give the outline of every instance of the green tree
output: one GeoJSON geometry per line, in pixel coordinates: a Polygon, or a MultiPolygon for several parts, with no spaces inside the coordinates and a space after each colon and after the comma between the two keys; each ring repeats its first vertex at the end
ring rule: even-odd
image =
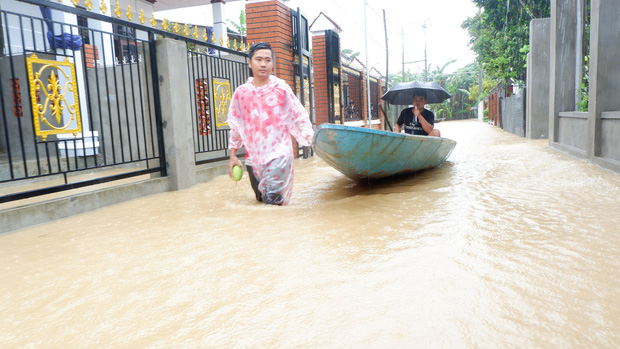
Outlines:
{"type": "Polygon", "coordinates": [[[227,18],[227,22],[235,28],[235,30],[243,36],[246,36],[246,20],[245,11],[241,10],[240,12],[239,23],[237,23],[227,18]]]}
{"type": "Polygon", "coordinates": [[[343,49],[342,51],[341,49],[341,54],[344,59],[347,60],[347,64],[350,64],[353,60],[354,59],[360,55],[360,52],[353,52],[353,50],[349,49],[343,49]]]}
{"type": "Polygon", "coordinates": [[[471,0],[478,6],[479,10],[477,14],[462,23],[462,27],[467,30],[471,38],[470,43],[472,49],[477,55],[477,61],[481,64],[486,75],[494,79],[500,79],[506,81],[510,80],[525,81],[526,62],[525,58],[529,47],[529,22],[535,18],[550,17],[550,0],[471,0]]]}

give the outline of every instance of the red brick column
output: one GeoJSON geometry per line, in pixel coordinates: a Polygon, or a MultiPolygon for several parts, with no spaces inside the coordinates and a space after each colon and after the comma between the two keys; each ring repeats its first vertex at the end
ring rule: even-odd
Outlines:
{"type": "Polygon", "coordinates": [[[368,127],[368,112],[369,108],[368,104],[367,87],[366,75],[364,71],[362,71],[361,74],[361,90],[362,102],[360,110],[364,122],[362,127],[368,127]]]}
{"type": "Polygon", "coordinates": [[[385,128],[385,124],[386,116],[384,112],[384,104],[382,99],[381,98],[383,94],[383,83],[381,78],[379,78],[378,81],[378,105],[379,109],[378,113],[380,121],[379,127],[381,127],[378,129],[384,130],[385,128]]]}
{"type": "Polygon", "coordinates": [[[287,82],[293,91],[295,91],[292,44],[292,33],[290,9],[280,1],[276,0],[269,1],[255,2],[246,4],[246,21],[247,43],[250,44],[261,42],[265,42],[270,44],[274,50],[276,56],[275,75],[287,82]]]}
{"type": "MultiPolygon", "coordinates": [[[[271,0],[249,3],[245,4],[246,20],[246,41],[249,45],[260,42],[269,43],[273,49],[276,57],[275,62],[275,75],[285,81],[295,93],[294,62],[292,36],[291,17],[290,8],[285,5],[279,0],[271,0]]],[[[293,137],[293,153],[297,154],[298,150],[298,146],[293,137]]]]}
{"type": "Polygon", "coordinates": [[[327,70],[326,44],[325,39],[325,34],[321,35],[316,35],[312,37],[312,49],[314,73],[313,77],[314,83],[314,102],[316,125],[329,122],[329,110],[328,106],[329,100],[328,91],[327,70]]]}

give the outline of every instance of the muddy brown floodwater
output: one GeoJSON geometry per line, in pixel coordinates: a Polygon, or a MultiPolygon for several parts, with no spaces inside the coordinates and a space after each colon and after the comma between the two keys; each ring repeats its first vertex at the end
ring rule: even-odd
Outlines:
{"type": "Polygon", "coordinates": [[[0,236],[0,346],[4,348],[44,347],[53,348],[159,347],[264,348],[282,347],[351,348],[473,347],[478,348],[608,348],[620,346],[620,175],[549,148],[546,140],[527,140],[475,121],[439,123],[442,134],[459,142],[446,164],[438,169],[372,183],[351,181],[316,158],[296,160],[295,187],[290,206],[271,208],[255,202],[247,178],[236,184],[225,175],[183,191],[158,194],[0,236]]]}

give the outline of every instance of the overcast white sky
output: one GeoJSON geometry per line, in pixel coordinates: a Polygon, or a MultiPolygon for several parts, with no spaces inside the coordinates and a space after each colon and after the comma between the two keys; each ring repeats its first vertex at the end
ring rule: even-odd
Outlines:
{"type": "MultiPolygon", "coordinates": [[[[453,59],[458,60],[446,68],[446,72],[451,72],[474,61],[475,57],[468,46],[469,38],[466,31],[461,28],[461,23],[467,18],[475,15],[478,8],[469,0],[368,0],[366,11],[367,16],[369,64],[384,73],[386,60],[383,14],[385,8],[388,29],[389,65],[390,74],[396,73],[402,70],[403,36],[405,69],[413,72],[422,71],[424,67],[424,49],[426,36],[426,45],[427,59],[433,66],[442,65],[453,59]],[[427,29],[423,30],[425,22],[427,29]],[[423,61],[415,63],[406,62],[423,61]]],[[[342,49],[350,49],[361,53],[360,59],[365,63],[366,55],[364,29],[364,0],[290,0],[285,2],[290,7],[297,10],[298,6],[311,24],[321,11],[338,24],[344,30],[340,35],[342,49]]],[[[202,10],[194,8],[187,10],[167,11],[159,15],[168,19],[195,24],[212,24],[211,9],[208,5],[202,10]]],[[[238,23],[240,11],[245,8],[245,1],[226,2],[226,17],[238,23]]]]}

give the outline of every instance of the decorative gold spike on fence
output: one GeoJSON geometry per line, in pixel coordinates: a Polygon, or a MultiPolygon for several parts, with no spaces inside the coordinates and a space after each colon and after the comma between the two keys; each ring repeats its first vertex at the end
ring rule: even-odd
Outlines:
{"type": "Polygon", "coordinates": [[[71,0],[72,4],[73,2],[74,7],[77,7],[80,1],[81,0],[71,0]]]}
{"type": "Polygon", "coordinates": [[[94,6],[91,0],[86,0],[84,3],[85,6],[90,12],[94,6]]]}
{"type": "Polygon", "coordinates": [[[141,8],[140,13],[139,17],[138,17],[141,24],[144,25],[144,24],[146,20],[146,17],[145,19],[143,8],[142,10],[141,8]]]}
{"type": "Polygon", "coordinates": [[[101,5],[100,3],[99,9],[100,9],[102,14],[106,14],[108,9],[105,3],[105,0],[101,0],[101,5]]]}
{"type": "Polygon", "coordinates": [[[164,18],[161,25],[162,25],[163,30],[166,31],[167,31],[167,30],[169,26],[168,21],[164,18]]]}
{"type": "Polygon", "coordinates": [[[179,28],[178,22],[175,21],[173,28],[174,33],[178,35],[180,31],[180,26],[179,28]]]}
{"type": "Polygon", "coordinates": [[[206,27],[203,32],[203,38],[205,42],[207,42],[209,38],[207,32],[206,27]]]}
{"type": "Polygon", "coordinates": [[[220,46],[223,46],[224,42],[223,43],[223,38],[224,37],[220,36],[220,41],[219,42],[220,46]]]}
{"type": "Polygon", "coordinates": [[[157,22],[155,18],[153,12],[150,20],[150,22],[153,28],[155,28],[157,24],[157,22]]]}
{"type": "Polygon", "coordinates": [[[187,22],[184,26],[183,32],[184,36],[187,36],[185,37],[189,36],[189,28],[187,22]]]}
{"type": "Polygon", "coordinates": [[[120,5],[118,0],[116,2],[116,3],[115,7],[114,12],[117,18],[120,19],[122,14],[122,10],[120,9],[120,5]]]}
{"type": "Polygon", "coordinates": [[[214,32],[212,33],[211,42],[213,44],[215,44],[216,40],[215,38],[215,34],[214,32]]]}
{"type": "Polygon", "coordinates": [[[233,49],[236,51],[238,48],[237,44],[237,40],[235,38],[234,40],[233,49]]]}
{"type": "Polygon", "coordinates": [[[193,35],[195,39],[198,39],[199,35],[197,26],[195,24],[194,27],[193,35]]]}
{"type": "Polygon", "coordinates": [[[132,20],[134,16],[134,15],[131,9],[130,5],[128,5],[126,13],[126,17],[127,17],[129,21],[133,21],[132,20]]]}

